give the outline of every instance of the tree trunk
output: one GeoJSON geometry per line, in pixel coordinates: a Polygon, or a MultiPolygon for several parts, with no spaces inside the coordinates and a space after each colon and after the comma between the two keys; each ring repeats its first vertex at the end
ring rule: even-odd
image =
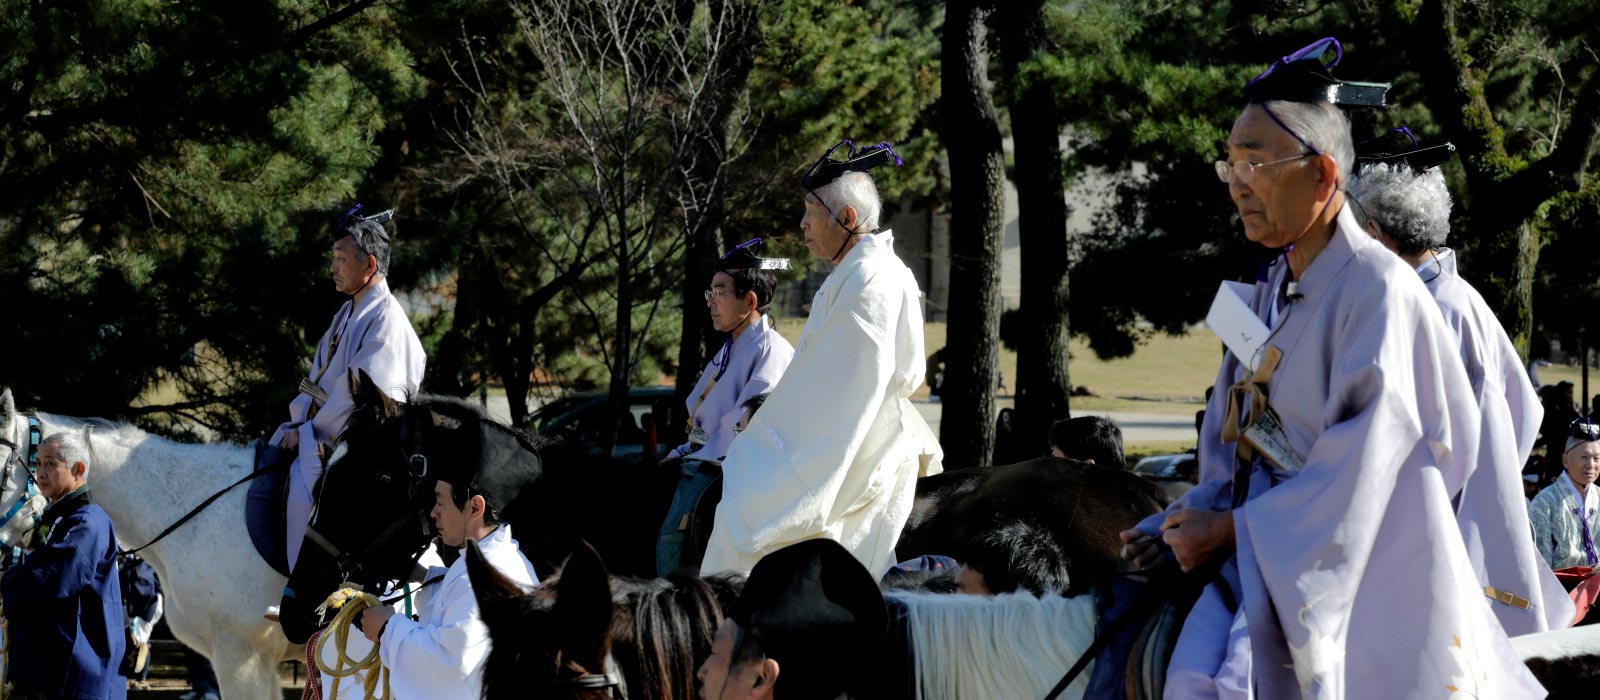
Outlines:
{"type": "Polygon", "coordinates": [[[1021,261],[1021,314],[1035,330],[1022,335],[1018,354],[1015,400],[1009,454],[995,454],[996,463],[1021,461],[1048,452],[1048,428],[1054,421],[1070,417],[1071,385],[1068,370],[1069,315],[1068,207],[1065,202],[1059,115],[1053,95],[1044,83],[1027,83],[1020,73],[1024,64],[1047,50],[1043,0],[1016,0],[1000,5],[1001,53],[1012,88],[1009,95],[1010,118],[1014,140],[1015,179],[1018,191],[1021,261]]]}
{"type": "MultiPolygon", "coordinates": [[[[716,342],[702,292],[709,287],[720,252],[721,226],[726,217],[726,169],[731,118],[739,96],[745,91],[761,32],[757,20],[761,0],[739,0],[724,3],[711,2],[712,21],[724,28],[725,45],[716,62],[707,68],[713,79],[705,96],[707,114],[703,123],[707,131],[693,139],[693,155],[680,201],[684,202],[687,222],[683,280],[680,291],[683,313],[675,388],[674,415],[657,424],[665,426],[664,441],[676,445],[685,441],[687,414],[680,414],[716,342]]],[[[686,3],[679,16],[692,16],[694,3],[686,3]]]]}
{"type": "Polygon", "coordinates": [[[940,434],[946,464],[957,468],[990,464],[995,437],[999,313],[1000,250],[1003,242],[1003,198],[1004,164],[1000,131],[987,78],[986,29],[988,10],[971,0],[954,0],[948,4],[942,40],[942,104],[944,140],[949,155],[951,200],[951,281],[944,384],[941,388],[943,407],[940,434]]]}

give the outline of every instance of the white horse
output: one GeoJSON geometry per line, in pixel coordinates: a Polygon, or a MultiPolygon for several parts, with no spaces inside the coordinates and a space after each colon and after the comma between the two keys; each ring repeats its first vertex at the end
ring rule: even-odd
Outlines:
{"type": "MultiPolygon", "coordinates": [[[[281,660],[292,657],[290,647],[277,624],[262,618],[262,612],[279,598],[287,579],[270,568],[252,546],[243,522],[247,487],[239,486],[151,548],[140,553],[156,571],[164,587],[168,622],[176,638],[213,661],[223,697],[232,700],[277,700],[282,697],[276,668],[281,660]]],[[[169,441],[132,427],[38,413],[43,435],[92,428],[93,464],[88,475],[93,500],[111,516],[119,541],[125,546],[140,547],[201,502],[254,470],[254,450],[236,445],[189,445],[169,441]]],[[[27,448],[28,420],[15,410],[9,389],[0,393],[0,435],[27,448]]],[[[9,482],[0,493],[0,513],[6,512],[23,494],[9,482]]]]}

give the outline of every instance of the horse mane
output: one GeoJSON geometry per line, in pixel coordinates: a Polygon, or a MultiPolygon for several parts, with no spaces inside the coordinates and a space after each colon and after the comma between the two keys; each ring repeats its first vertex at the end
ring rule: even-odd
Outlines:
{"type": "Polygon", "coordinates": [[[614,597],[617,604],[611,627],[613,657],[623,676],[631,700],[689,700],[696,697],[696,673],[700,664],[710,656],[717,629],[724,616],[724,608],[712,586],[700,579],[685,575],[675,575],[665,579],[622,579],[613,581],[614,597]]]}
{"type": "MultiPolygon", "coordinates": [[[[719,625],[741,589],[745,578],[736,574],[722,574],[702,579],[683,573],[664,579],[653,579],[612,576],[611,582],[614,611],[610,627],[612,664],[606,669],[567,668],[568,671],[602,673],[614,665],[631,700],[693,700],[696,696],[696,670],[708,656],[719,625]]],[[[527,595],[522,604],[532,615],[548,614],[561,594],[562,579],[560,570],[527,595]]],[[[506,674],[540,673],[519,662],[518,668],[486,670],[486,689],[495,686],[509,687],[506,674]]],[[[527,644],[531,637],[515,640],[496,640],[491,643],[527,644]]],[[[522,626],[532,634],[542,625],[534,623],[522,626]]]]}
{"type": "MultiPolygon", "coordinates": [[[[992,596],[951,595],[892,591],[885,594],[890,603],[906,609],[906,625],[911,645],[918,700],[955,700],[963,698],[1025,698],[1046,696],[1064,672],[1090,647],[1095,631],[1098,616],[1093,596],[1062,597],[1058,596],[1036,597],[1025,592],[992,596]]],[[[1081,697],[1089,678],[1085,673],[1069,687],[1067,697],[1081,697]]]]}
{"type": "Polygon", "coordinates": [[[519,442],[527,449],[538,455],[542,449],[558,444],[555,440],[529,432],[520,428],[504,424],[490,416],[484,407],[477,403],[463,398],[445,395],[414,393],[407,392],[406,400],[408,405],[426,409],[431,412],[467,424],[477,425],[482,429],[502,432],[519,442]]]}

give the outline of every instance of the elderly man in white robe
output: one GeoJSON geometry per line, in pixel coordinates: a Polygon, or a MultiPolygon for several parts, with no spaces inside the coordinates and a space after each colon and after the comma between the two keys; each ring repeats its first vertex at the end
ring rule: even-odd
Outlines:
{"type": "Polygon", "coordinates": [[[724,491],[701,570],[748,572],[763,555],[804,540],[826,538],[839,542],[877,577],[895,564],[894,547],[911,510],[916,478],[939,471],[942,454],[935,437],[907,397],[922,383],[926,361],[920,291],[910,270],[894,253],[892,232],[878,229],[881,203],[868,169],[894,156],[887,144],[862,150],[843,162],[829,156],[844,143],[825,154],[801,182],[807,190],[805,217],[800,221],[805,243],[812,256],[836,265],[814,298],[810,314],[786,374],[732,444],[723,463],[724,491]]]}
{"type": "MultiPolygon", "coordinates": [[[[419,620],[413,620],[385,605],[363,610],[360,627],[366,639],[377,644],[380,663],[389,671],[389,684],[396,700],[422,700],[438,698],[476,698],[481,696],[483,666],[490,650],[490,632],[479,614],[477,599],[472,590],[464,553],[445,571],[431,567],[421,579],[425,581],[442,576],[434,591],[421,601],[419,620]]],[[[473,474],[442,478],[435,484],[435,505],[431,513],[440,541],[446,546],[464,548],[468,539],[476,541],[487,562],[510,580],[530,588],[539,585],[535,569],[520,550],[509,525],[501,522],[503,512],[538,476],[508,471],[501,465],[476,464],[473,474]]]]}
{"type": "MultiPolygon", "coordinates": [[[[351,389],[356,370],[364,370],[389,397],[402,401],[417,391],[424,373],[426,355],[404,309],[390,291],[385,278],[389,267],[390,237],[383,224],[392,218],[392,210],[364,218],[358,216],[360,204],[345,215],[335,232],[329,271],[337,291],[351,298],[341,306],[317,346],[309,375],[300,381],[300,392],[289,406],[290,420],[279,427],[267,444],[293,456],[286,509],[287,564],[291,571],[297,560],[314,501],[313,490],[324,469],[322,453],[340,436],[352,406],[351,389]]],[[[272,453],[266,459],[281,459],[272,453]]]]}
{"type": "Polygon", "coordinates": [[[1450,195],[1439,167],[1452,151],[1443,145],[1365,160],[1347,192],[1367,231],[1418,272],[1437,304],[1457,344],[1482,416],[1478,461],[1456,501],[1459,525],[1478,579],[1508,635],[1513,636],[1569,627],[1575,614],[1573,602],[1535,548],[1520,474],[1538,436],[1544,411],[1510,339],[1480,294],[1458,274],[1455,252],[1443,245],[1449,232],[1450,195]]]}
{"type": "Polygon", "coordinates": [[[1360,227],[1340,192],[1355,159],[1348,120],[1336,104],[1381,104],[1384,87],[1333,80],[1321,58],[1332,47],[1327,39],[1287,58],[1247,86],[1249,102],[1229,133],[1227,160],[1217,165],[1251,241],[1284,251],[1280,260],[1261,273],[1247,303],[1261,329],[1252,351],[1230,342],[1203,425],[1199,485],[1167,509],[1124,534],[1126,558],[1148,565],[1169,551],[1186,571],[1222,564],[1186,619],[1168,671],[1166,698],[1444,698],[1458,691],[1477,697],[1540,697],[1542,690],[1514,653],[1475,576],[1451,505],[1477,460],[1479,412],[1454,339],[1417,275],[1360,227]]]}

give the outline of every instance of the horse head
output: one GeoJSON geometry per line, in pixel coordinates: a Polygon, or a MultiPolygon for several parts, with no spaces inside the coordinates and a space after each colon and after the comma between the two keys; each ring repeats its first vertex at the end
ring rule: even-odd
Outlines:
{"type": "Polygon", "coordinates": [[[666,579],[610,578],[599,554],[587,542],[579,541],[562,568],[537,591],[526,591],[499,574],[470,546],[465,565],[491,636],[491,651],[485,666],[484,697],[490,699],[550,696],[558,698],[630,698],[634,700],[695,700],[697,667],[708,657],[725,609],[734,603],[744,582],[740,575],[721,575],[703,579],[677,574],[666,579]]]}
{"type": "Polygon", "coordinates": [[[364,371],[352,378],[353,409],[338,444],[326,458],[326,469],[317,490],[317,505],[280,605],[280,622],[288,639],[301,644],[321,625],[316,609],[342,582],[352,582],[376,592],[386,581],[408,579],[415,561],[435,535],[428,515],[434,502],[433,486],[440,475],[471,467],[480,453],[477,421],[459,417],[460,411],[440,410],[429,397],[413,397],[411,404],[398,403],[381,390],[364,371]]]}
{"type": "Polygon", "coordinates": [[[475,542],[468,541],[466,567],[482,620],[489,628],[492,646],[484,665],[483,696],[488,699],[542,697],[576,700],[604,700],[624,696],[615,673],[609,673],[612,622],[614,609],[609,575],[598,553],[585,543],[579,546],[562,569],[560,587],[553,601],[527,590],[497,571],[484,557],[475,542]]]}

